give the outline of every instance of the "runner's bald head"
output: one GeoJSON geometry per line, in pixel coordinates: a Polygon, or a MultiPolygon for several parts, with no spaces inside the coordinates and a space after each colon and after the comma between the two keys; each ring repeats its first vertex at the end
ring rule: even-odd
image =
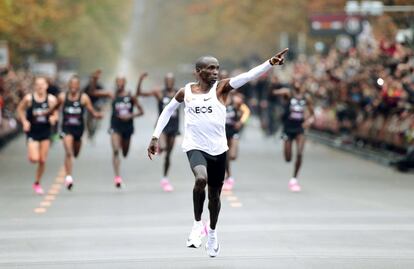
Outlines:
{"type": "Polygon", "coordinates": [[[218,61],[215,57],[211,56],[203,56],[199,58],[198,58],[195,64],[196,71],[198,71],[203,68],[213,63],[218,65],[218,61]]]}

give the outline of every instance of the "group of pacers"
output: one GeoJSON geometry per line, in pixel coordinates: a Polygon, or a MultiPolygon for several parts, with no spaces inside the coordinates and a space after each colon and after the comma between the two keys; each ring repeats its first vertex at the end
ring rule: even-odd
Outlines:
{"type": "MultiPolygon", "coordinates": [[[[161,186],[165,192],[173,191],[173,187],[167,177],[170,165],[171,152],[174,146],[176,137],[179,133],[179,108],[184,102],[184,130],[182,147],[188,158],[190,166],[195,178],[193,192],[194,223],[187,241],[187,247],[201,247],[203,237],[207,236],[206,249],[209,257],[216,257],[220,249],[216,228],[221,206],[220,196],[222,189],[231,190],[235,181],[231,174],[230,161],[236,159],[240,133],[249,116],[250,112],[237,89],[269,72],[273,66],[284,64],[285,49],[255,68],[231,78],[227,78],[227,72],[219,72],[219,61],[211,56],[200,57],[195,64],[196,81],[186,84],[184,88],[176,89],[173,74],[167,74],[165,78],[165,88],[143,91],[142,86],[146,73],[140,76],[136,92],[132,94],[126,90],[126,79],[122,77],[115,78],[115,91],[98,90],[99,70],[92,75],[88,93],[93,96],[112,100],[112,111],[110,131],[113,156],[114,182],[116,187],[122,187],[122,179],[120,173],[120,154],[127,157],[131,136],[134,132],[133,121],[135,117],[142,116],[144,112],[138,100],[138,96],[157,98],[160,115],[148,147],[148,157],[152,159],[153,155],[165,152],[164,170],[161,186]],[[209,219],[208,226],[202,222],[203,207],[206,197],[206,187],[208,187],[208,199],[209,219]]],[[[65,184],[68,189],[72,189],[74,182],[72,175],[73,159],[77,157],[81,148],[84,125],[84,114],[86,109],[95,118],[102,118],[102,113],[94,108],[88,95],[80,90],[80,78],[74,75],[68,82],[68,92],[60,94],[57,98],[47,93],[47,80],[41,76],[35,79],[33,93],[26,95],[19,105],[18,113],[27,137],[28,160],[38,165],[33,188],[38,195],[43,193],[40,183],[45,167],[50,141],[51,126],[60,123],[61,135],[65,151],[65,184]]],[[[292,179],[288,183],[290,190],[296,192],[301,190],[297,178],[301,163],[305,140],[304,131],[313,121],[312,103],[299,79],[292,84],[292,89],[275,89],[273,94],[286,97],[285,113],[283,117],[284,127],[283,134],[285,159],[289,162],[292,157],[292,144],[296,142],[296,160],[292,179]]]]}

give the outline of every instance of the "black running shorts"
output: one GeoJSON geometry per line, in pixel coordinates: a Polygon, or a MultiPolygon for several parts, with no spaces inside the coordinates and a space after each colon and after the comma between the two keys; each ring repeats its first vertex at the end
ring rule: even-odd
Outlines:
{"type": "Polygon", "coordinates": [[[72,135],[74,139],[74,141],[80,141],[82,137],[84,131],[84,127],[83,126],[79,127],[74,127],[62,126],[62,130],[60,134],[61,139],[62,138],[67,135],[72,135]]]}
{"type": "Polygon", "coordinates": [[[284,140],[289,140],[291,141],[296,139],[298,135],[304,134],[304,129],[289,130],[285,129],[284,131],[283,129],[282,138],[284,140]]]}
{"type": "Polygon", "coordinates": [[[225,174],[226,156],[226,152],[216,156],[213,156],[200,150],[191,150],[187,152],[187,156],[189,160],[192,169],[197,166],[200,165],[206,166],[207,170],[207,184],[214,187],[220,187],[223,185],[225,174]]]}

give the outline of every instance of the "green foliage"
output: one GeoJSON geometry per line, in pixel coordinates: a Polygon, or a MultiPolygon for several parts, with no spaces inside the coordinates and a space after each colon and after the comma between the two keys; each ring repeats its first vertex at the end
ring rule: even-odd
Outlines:
{"type": "Polygon", "coordinates": [[[121,41],[129,20],[130,0],[113,1],[109,0],[21,0],[17,1],[7,0],[0,0],[0,39],[8,40],[12,49],[12,59],[14,63],[21,63],[23,57],[29,54],[38,52],[45,43],[52,43],[57,45],[58,56],[78,59],[81,64],[81,70],[89,70],[98,66],[111,68],[119,50],[121,41]]]}

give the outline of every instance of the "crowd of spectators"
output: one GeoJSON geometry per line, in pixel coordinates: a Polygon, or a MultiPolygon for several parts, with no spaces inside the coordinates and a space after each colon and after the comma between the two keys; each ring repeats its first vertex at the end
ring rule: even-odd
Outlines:
{"type": "MultiPolygon", "coordinates": [[[[326,54],[316,54],[309,57],[302,57],[295,61],[290,72],[291,76],[290,80],[300,80],[313,98],[315,107],[315,121],[312,127],[317,130],[335,135],[341,143],[355,143],[359,145],[367,145],[389,149],[394,151],[405,152],[407,148],[414,145],[414,50],[402,44],[382,41],[368,47],[361,43],[358,47],[343,51],[333,48],[326,54]]],[[[252,108],[260,117],[263,129],[269,134],[275,133],[281,113],[280,109],[284,104],[271,94],[272,90],[285,87],[289,87],[289,83],[285,84],[280,82],[278,77],[283,78],[286,74],[278,75],[282,71],[278,71],[273,75],[260,79],[244,91],[247,99],[252,108]]]]}
{"type": "Polygon", "coordinates": [[[25,94],[29,92],[31,84],[32,84],[33,76],[30,72],[28,72],[21,70],[16,71],[12,69],[5,69],[0,71],[0,140],[1,140],[16,132],[18,128],[16,117],[16,109],[19,102],[25,94]]]}
{"type": "Polygon", "coordinates": [[[313,96],[316,107],[315,112],[316,121],[313,128],[340,135],[343,143],[352,143],[356,142],[360,145],[370,145],[403,152],[414,144],[414,51],[410,48],[401,44],[382,41],[375,47],[359,46],[344,52],[333,49],[325,56],[314,56],[295,64],[294,71],[295,76],[302,76],[309,91],[313,96]]]}
{"type": "Polygon", "coordinates": [[[395,152],[414,156],[414,50],[408,45],[384,40],[378,41],[372,41],[368,43],[360,42],[357,47],[346,50],[341,50],[333,47],[327,53],[300,57],[286,70],[276,70],[275,74],[271,74],[242,89],[251,108],[260,118],[261,126],[267,135],[271,135],[277,132],[283,110],[283,102],[271,94],[274,89],[286,87],[294,80],[299,80],[311,95],[315,105],[315,121],[312,128],[333,137],[337,144],[352,144],[359,147],[367,147],[395,152]],[[287,84],[281,83],[278,79],[284,79],[287,84]]]}
{"type": "MultiPolygon", "coordinates": [[[[19,125],[17,119],[16,110],[19,102],[26,94],[31,92],[31,87],[35,76],[29,71],[23,69],[15,70],[12,68],[8,68],[0,71],[0,145],[3,143],[10,137],[17,133],[19,129],[19,125]]],[[[60,91],[60,87],[55,83],[53,79],[48,78],[49,87],[48,88],[48,93],[57,96],[60,91]]]]}

